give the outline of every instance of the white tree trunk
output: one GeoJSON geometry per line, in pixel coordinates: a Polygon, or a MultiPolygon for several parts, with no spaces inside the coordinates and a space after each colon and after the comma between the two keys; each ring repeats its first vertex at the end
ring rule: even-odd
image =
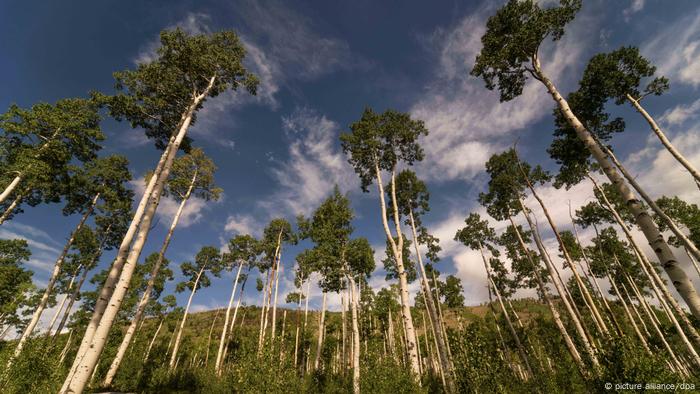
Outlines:
{"type": "MultiPolygon", "coordinates": [[[[66,303],[69,297],[67,293],[62,297],[62,300],[59,306],[51,320],[48,328],[46,332],[46,338],[50,337],[54,326],[66,303]]],[[[72,290],[76,277],[82,266],[79,266],[78,268],[72,276],[68,286],[67,291],[72,290]]]]}
{"type": "Polygon", "coordinates": [[[322,305],[320,313],[319,325],[318,330],[318,337],[316,353],[314,364],[314,369],[317,370],[319,369],[324,336],[325,326],[325,313],[326,307],[327,293],[323,291],[322,301],[322,305]]]}
{"type": "MultiPolygon", "coordinates": [[[[620,171],[628,182],[642,198],[668,227],[678,239],[682,242],[686,249],[686,253],[695,256],[695,259],[700,259],[700,251],[697,247],[676,224],[641,187],[634,178],[617,158],[612,151],[603,144],[598,143],[598,146],[602,148],[615,165],[620,171]]],[[[696,269],[700,275],[700,270],[695,263],[695,260],[691,258],[695,265],[696,269]]]]}
{"type": "Polygon", "coordinates": [[[187,191],[178,207],[167,234],[159,252],[158,258],[152,269],[146,288],[141,298],[134,316],[119,347],[116,355],[108,371],[102,386],[109,387],[113,379],[116,374],[126,352],[136,331],[138,324],[143,321],[143,315],[148,304],[166,252],[171,240],[173,234],[186,204],[192,193],[197,177],[197,171],[195,171],[187,191]]]}
{"type": "Polygon", "coordinates": [[[694,178],[696,182],[700,182],[700,172],[677,150],[659,127],[655,121],[645,109],[640,105],[639,100],[633,98],[631,95],[627,94],[626,97],[631,104],[645,119],[649,124],[652,130],[657,136],[664,146],[671,154],[694,178]]]}
{"type": "Polygon", "coordinates": [[[553,232],[564,257],[572,272],[582,294],[585,302],[591,313],[594,323],[604,336],[609,334],[608,330],[587,288],[580,278],[574,262],[571,258],[560,235],[559,231],[543,201],[530,181],[529,177],[523,169],[518,160],[518,166],[533,196],[538,202],[553,232]]]}
{"type": "Polygon", "coordinates": [[[415,331],[409,303],[408,284],[402,256],[403,246],[403,236],[400,226],[400,221],[396,199],[395,180],[395,170],[391,174],[391,190],[393,206],[394,218],[398,240],[398,244],[395,242],[388,224],[383,183],[380,170],[378,165],[375,161],[375,173],[380,201],[382,221],[387,238],[389,241],[397,267],[399,279],[399,287],[401,302],[402,321],[406,335],[407,351],[410,362],[411,370],[416,380],[420,375],[420,367],[418,357],[415,331]]]}
{"type": "Polygon", "coordinates": [[[230,298],[228,303],[224,320],[224,324],[221,335],[215,365],[215,371],[220,377],[221,373],[221,369],[223,361],[224,347],[227,342],[226,340],[229,324],[233,325],[229,321],[232,306],[241,271],[243,266],[243,262],[240,262],[234,282],[230,298]]]}
{"type": "Polygon", "coordinates": [[[452,393],[456,392],[456,387],[454,381],[454,373],[449,355],[447,349],[446,340],[441,329],[435,330],[434,327],[441,327],[443,323],[436,311],[435,301],[428,280],[423,263],[421,254],[418,246],[419,242],[413,214],[411,209],[409,216],[411,226],[413,241],[422,283],[425,290],[424,293],[425,303],[428,314],[435,336],[435,340],[437,344],[437,350],[440,366],[440,370],[443,377],[445,389],[446,393],[452,393]]]}
{"type": "Polygon", "coordinates": [[[515,231],[518,241],[523,252],[532,266],[535,277],[546,303],[548,306],[552,315],[553,320],[564,340],[567,349],[577,365],[579,371],[585,379],[587,376],[587,370],[577,349],[572,339],[568,333],[562,321],[559,313],[553,304],[549,296],[545,285],[538,271],[539,267],[534,261],[531,256],[517,226],[510,215],[509,220],[515,231]]]}
{"type": "Polygon", "coordinates": [[[545,248],[542,243],[536,228],[531,219],[528,212],[521,199],[518,200],[530,228],[533,232],[533,238],[542,258],[543,259],[552,279],[552,281],[571,319],[584,347],[590,358],[594,367],[597,369],[599,365],[594,348],[589,340],[588,335],[584,329],[581,322],[573,308],[564,285],[560,282],[552,262],[550,261],[545,248]]]}
{"type": "Polygon", "coordinates": [[[195,281],[184,312],[183,317],[180,323],[173,347],[173,349],[170,360],[169,365],[172,370],[175,366],[175,363],[177,359],[177,355],[181,341],[188,313],[193,297],[196,292],[199,281],[204,270],[204,266],[199,272],[197,276],[195,281]]]}
{"type": "Polygon", "coordinates": [[[567,102],[558,91],[552,82],[541,70],[539,60],[535,56],[533,63],[536,73],[559,107],[562,113],[576,133],[579,139],[583,142],[609,179],[616,186],[626,205],[632,213],[641,231],[642,231],[678,292],[683,298],[695,317],[700,319],[700,298],[684,271],[679,265],[673,253],[651,217],[612,165],[589,132],[572,111],[567,102]]]}
{"type": "Polygon", "coordinates": [[[207,366],[208,364],[208,359],[210,351],[211,345],[211,338],[216,320],[221,310],[217,309],[213,320],[210,329],[207,342],[205,358],[204,365],[207,366]]]}
{"type": "Polygon", "coordinates": [[[90,342],[82,352],[77,354],[72,371],[68,376],[61,391],[62,394],[71,392],[78,393],[83,391],[105,345],[110,330],[128,288],[139,257],[147,238],[152,220],[161,197],[163,189],[179,147],[186,134],[196,109],[209,92],[215,81],[216,75],[210,79],[208,86],[200,95],[196,96],[182,117],[181,124],[175,138],[164,153],[166,157],[155,171],[129,228],[123,240],[114,263],[101,292],[93,317],[100,316],[99,323],[96,327],[92,328],[92,319],[86,331],[86,337],[92,332],[90,342]],[[135,242],[129,247],[138,226],[138,232],[135,242]],[[102,295],[109,298],[108,302],[102,302],[102,295]],[[143,212],[140,216],[139,209],[143,212]]]}
{"type": "Polygon", "coordinates": [[[4,202],[16,188],[22,180],[24,175],[25,174],[21,173],[16,176],[15,177],[11,182],[3,191],[0,195],[0,204],[4,202]]]}
{"type": "MultiPolygon", "coordinates": [[[[684,312],[670,293],[664,282],[659,276],[651,263],[643,252],[638,244],[632,235],[630,230],[624,222],[615,208],[608,199],[604,191],[590,175],[589,178],[602,197],[604,204],[612,214],[619,226],[623,231],[634,251],[640,265],[652,284],[652,288],[657,289],[664,295],[660,300],[665,300],[673,308],[683,321],[686,327],[688,332],[697,346],[700,346],[700,336],[684,312]]],[[[685,338],[685,334],[678,324],[677,329],[681,338],[685,338]]],[[[669,318],[677,324],[678,323],[671,312],[669,318]]]]}
{"type": "Polygon", "coordinates": [[[150,354],[150,352],[161,329],[165,319],[166,318],[162,317],[156,331],[155,332],[150,342],[144,357],[144,363],[147,361],[150,354]]]}
{"type": "Polygon", "coordinates": [[[275,286],[273,302],[272,320],[271,329],[271,339],[274,341],[276,334],[276,317],[278,297],[279,279],[280,275],[281,255],[281,249],[280,247],[277,256],[277,266],[275,272],[275,286]]]}
{"type": "Polygon", "coordinates": [[[24,196],[22,193],[19,193],[8,207],[3,213],[0,217],[0,225],[4,223],[10,216],[12,213],[16,208],[17,207],[24,196]]]}
{"type": "Polygon", "coordinates": [[[74,241],[77,234],[93,211],[101,193],[97,193],[93,198],[90,205],[85,212],[77,225],[71,234],[62,251],[55,262],[53,270],[40,301],[30,321],[19,340],[12,357],[8,361],[7,368],[9,368],[14,360],[21,352],[26,342],[29,338],[37,325],[48,302],[56,282],[60,274],[64,260],[74,241]]]}

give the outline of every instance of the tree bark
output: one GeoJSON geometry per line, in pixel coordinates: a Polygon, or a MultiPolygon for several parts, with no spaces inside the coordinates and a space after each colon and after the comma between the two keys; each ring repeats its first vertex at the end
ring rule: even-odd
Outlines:
{"type": "Polygon", "coordinates": [[[19,340],[12,357],[8,360],[7,369],[12,365],[13,361],[21,352],[26,342],[29,338],[37,325],[48,302],[56,282],[61,272],[62,266],[66,256],[72,245],[75,240],[77,234],[93,211],[96,204],[101,194],[97,193],[93,198],[90,205],[83,214],[79,222],[71,234],[62,251],[56,261],[50,278],[47,284],[41,299],[30,321],[19,340]]]}
{"type": "Polygon", "coordinates": [[[220,312],[220,309],[217,309],[217,311],[212,322],[209,333],[207,342],[205,359],[204,364],[206,367],[208,364],[208,359],[210,351],[211,343],[211,338],[216,320],[220,312]]]}
{"type": "Polygon", "coordinates": [[[479,249],[487,276],[488,281],[493,289],[502,312],[504,316],[509,330],[514,339],[519,352],[525,366],[530,377],[534,377],[532,369],[530,365],[528,356],[513,325],[511,318],[505,306],[501,295],[492,278],[490,270],[481,243],[479,243],[479,249]]]}
{"type": "Polygon", "coordinates": [[[142,320],[143,315],[148,304],[166,252],[171,240],[172,236],[187,202],[190,197],[197,179],[198,171],[195,170],[189,186],[174,216],[170,227],[159,252],[158,258],[152,269],[146,288],[137,307],[136,312],[131,322],[119,347],[116,355],[108,371],[103,383],[104,387],[109,387],[113,379],[117,372],[122,360],[139,324],[142,320]]]}
{"type": "Polygon", "coordinates": [[[12,213],[17,207],[21,201],[24,196],[23,193],[19,193],[8,207],[3,213],[0,217],[0,225],[1,225],[9,218],[12,213]]]}
{"type": "Polygon", "coordinates": [[[144,358],[143,362],[145,363],[148,359],[151,350],[160,331],[164,322],[165,318],[161,318],[161,319],[156,331],[155,332],[150,342],[146,352],[144,358]]]}
{"type": "MultiPolygon", "coordinates": [[[[660,302],[663,299],[673,308],[683,321],[689,334],[697,346],[700,346],[700,336],[688,318],[657,273],[655,269],[636,241],[633,237],[630,230],[624,222],[615,208],[609,201],[604,191],[593,178],[589,174],[589,178],[602,197],[604,204],[612,214],[619,227],[622,229],[632,248],[643,270],[652,283],[652,288],[656,291],[661,291],[664,298],[659,297],[660,302]]],[[[686,335],[671,312],[668,311],[672,321],[674,321],[679,335],[687,341],[686,335]]]]}
{"type": "Polygon", "coordinates": [[[557,227],[549,213],[548,209],[534,187],[518,158],[518,167],[532,194],[540,206],[556,239],[565,259],[571,270],[584,298],[593,318],[594,323],[603,335],[609,335],[608,330],[587,288],[581,279],[574,263],[570,256],[557,227]]]}
{"type": "Polygon", "coordinates": [[[420,375],[420,369],[416,345],[416,336],[409,304],[408,285],[405,269],[403,265],[402,253],[403,249],[403,235],[401,231],[398,209],[396,200],[395,175],[395,170],[391,174],[391,191],[393,206],[394,220],[397,233],[398,245],[394,240],[389,228],[386,211],[386,205],[380,168],[375,160],[375,173],[380,201],[382,220],[386,236],[389,241],[396,262],[399,279],[399,286],[401,302],[402,321],[406,334],[407,352],[409,357],[411,370],[416,380],[420,375]]]}
{"type": "MultiPolygon", "coordinates": [[[[697,247],[676,224],[641,187],[614,154],[614,153],[603,144],[596,140],[598,144],[605,152],[615,165],[620,171],[628,182],[642,198],[668,227],[675,236],[682,242],[685,247],[686,253],[691,254],[697,259],[700,259],[700,251],[697,247]]],[[[696,270],[700,273],[695,263],[696,270]]],[[[696,260],[690,259],[694,262],[696,260]]]]}
{"type": "Polygon", "coordinates": [[[314,364],[314,369],[317,370],[319,369],[323,342],[325,327],[325,319],[326,301],[327,295],[324,290],[322,300],[322,305],[320,313],[320,317],[318,331],[318,337],[317,346],[314,364]]]}
{"type": "MultiPolygon", "coordinates": [[[[426,307],[432,327],[441,327],[443,323],[442,320],[436,311],[435,301],[428,280],[423,263],[421,254],[418,247],[419,242],[413,213],[411,209],[409,215],[415,251],[417,257],[419,269],[421,276],[421,280],[425,289],[424,294],[426,307]]],[[[454,381],[454,373],[449,355],[447,350],[446,339],[441,329],[434,330],[437,346],[437,352],[444,378],[445,391],[448,393],[456,393],[456,388],[454,381]]]]}
{"type": "Polygon", "coordinates": [[[354,277],[349,276],[350,284],[350,301],[352,320],[352,330],[353,334],[352,339],[352,357],[353,379],[353,394],[360,394],[360,336],[358,320],[358,296],[356,290],[354,277]]]}
{"type": "Polygon", "coordinates": [[[651,217],[615,169],[590,133],[572,111],[567,102],[558,91],[550,79],[542,71],[536,54],[533,58],[533,64],[536,74],[547,89],[559,107],[562,113],[576,133],[579,139],[583,142],[609,179],[617,189],[635,218],[636,222],[648,241],[678,292],[686,302],[694,316],[700,319],[700,298],[684,271],[679,265],[669,246],[651,217]]]}
{"type": "Polygon", "coordinates": [[[625,96],[632,106],[643,116],[659,139],[664,146],[679,163],[692,175],[696,182],[700,182],[700,172],[677,150],[659,127],[653,118],[641,105],[638,99],[633,98],[629,93],[625,96]]]}
{"type": "Polygon", "coordinates": [[[575,362],[582,377],[587,378],[588,373],[581,357],[573,341],[562,322],[559,314],[548,294],[546,287],[539,273],[538,268],[529,252],[520,232],[513,219],[509,216],[508,218],[515,231],[518,241],[523,252],[526,256],[533,269],[537,283],[548,306],[552,314],[553,320],[564,340],[567,349],[575,362]]]}
{"type": "Polygon", "coordinates": [[[589,340],[588,336],[581,323],[568,298],[567,293],[562,283],[558,279],[552,263],[549,259],[545,248],[541,241],[535,225],[530,217],[528,212],[521,199],[519,199],[519,203],[530,228],[533,232],[533,238],[542,258],[543,259],[552,279],[552,281],[571,319],[584,347],[590,358],[592,363],[597,370],[599,366],[594,347],[589,340]]]}
{"type": "Polygon", "coordinates": [[[106,341],[106,334],[110,328],[132,275],[138,258],[149,231],[151,222],[160,199],[164,185],[175,157],[191,123],[194,112],[200,102],[206,97],[216,77],[212,77],[209,85],[204,94],[194,97],[193,102],[183,114],[177,132],[172,135],[169,142],[160,159],[148,184],[128,229],[123,238],[116,256],[96,302],[92,317],[86,328],[81,344],[68,374],[60,391],[61,394],[82,392],[86,386],[106,341]],[[93,346],[93,340],[100,325],[102,325],[102,331],[96,342],[97,346],[93,346]],[[117,291],[117,284],[122,284],[119,296],[112,301],[112,297],[117,291]],[[138,239],[134,245],[135,251],[132,256],[132,242],[136,235],[138,239]],[[110,311],[103,325],[102,320],[108,310],[110,311]],[[88,357],[88,352],[94,353],[88,357]]]}
{"type": "Polygon", "coordinates": [[[193,297],[197,289],[198,284],[201,277],[204,271],[204,267],[202,267],[199,272],[193,285],[192,290],[190,295],[180,324],[178,330],[173,347],[173,349],[169,363],[171,370],[174,368],[177,357],[177,355],[181,341],[184,328],[193,297]]]}
{"type": "Polygon", "coordinates": [[[229,326],[229,320],[236,290],[240,276],[241,270],[244,262],[239,262],[239,266],[237,272],[231,294],[226,311],[224,320],[224,324],[221,335],[215,365],[215,371],[218,376],[221,375],[223,359],[224,349],[226,343],[227,333],[229,326]]]}

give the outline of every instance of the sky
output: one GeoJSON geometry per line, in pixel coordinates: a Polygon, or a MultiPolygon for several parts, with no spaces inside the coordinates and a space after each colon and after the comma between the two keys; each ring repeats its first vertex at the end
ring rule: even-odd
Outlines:
{"type": "MultiPolygon", "coordinates": [[[[166,256],[177,275],[164,294],[172,294],[176,282],[183,280],[177,264],[191,260],[203,245],[222,247],[236,234],[258,235],[272,218],[283,217],[293,222],[298,214],[309,215],[331,192],[335,184],[350,197],[355,214],[354,236],[366,236],[374,247],[378,267],[368,282],[375,290],[388,285],[381,267],[385,243],[376,188],[363,194],[358,179],[341,149],[338,138],[368,105],[377,111],[396,108],[424,121],[430,133],[420,141],[426,158],[412,167],[431,189],[431,211],[423,218],[430,231],[439,238],[443,249],[437,270],[462,278],[466,305],[476,305],[488,299],[480,256],[451,240],[469,212],[485,213],[476,198],[487,187],[484,163],[490,155],[505,150],[517,141],[522,159],[555,172],[557,167],[545,151],[552,139],[554,104],[542,85],[530,79],[521,97],[507,103],[499,103],[497,92],[486,91],[483,82],[469,75],[488,18],[499,7],[500,1],[443,1],[431,4],[417,1],[288,2],[247,1],[92,1],[55,2],[3,1],[0,7],[0,110],[14,103],[24,107],[68,97],[84,97],[91,91],[114,92],[112,74],[153,58],[160,31],[178,26],[193,34],[234,29],[247,49],[245,64],[261,81],[257,96],[229,92],[207,101],[189,135],[217,163],[216,183],[225,191],[219,202],[190,199],[166,256]]],[[[590,56],[626,45],[637,46],[671,81],[671,90],[662,97],[650,97],[643,103],[675,144],[693,164],[700,166],[700,4],[693,1],[589,0],[558,43],[547,42],[541,49],[542,66],[563,94],[573,91],[590,56]]],[[[609,104],[610,113],[626,118],[627,130],[611,140],[617,154],[652,196],[678,195],[689,201],[700,202],[700,196],[691,179],[662,147],[641,117],[629,107],[609,104]]],[[[27,238],[33,254],[28,264],[39,287],[45,284],[56,257],[79,218],[61,216],[61,203],[30,208],[0,228],[0,238],[27,238]]],[[[123,154],[129,159],[134,180],[130,185],[140,198],[143,174],[156,165],[160,154],[142,131],[106,118],[101,125],[108,136],[100,155],[123,154]]],[[[571,229],[567,210],[592,200],[592,186],[585,182],[567,191],[544,186],[539,189],[561,230],[571,229]]],[[[234,275],[226,273],[194,297],[193,311],[226,306],[234,275]]],[[[165,197],[158,208],[157,220],[140,259],[159,249],[178,203],[165,197]]],[[[293,288],[294,258],[309,242],[283,247],[280,303],[293,288]]],[[[243,301],[248,304],[259,303],[260,295],[249,285],[243,301]]],[[[681,263],[697,288],[700,280],[680,254],[681,263]]],[[[320,307],[321,292],[313,285],[310,307],[320,307]]],[[[105,253],[98,269],[107,267],[114,253],[105,253]]],[[[329,297],[329,308],[338,310],[340,298],[329,297]]],[[[555,250],[553,234],[545,230],[546,243],[555,250]]],[[[542,223],[542,213],[529,201],[542,223]]],[[[182,305],[188,294],[177,294],[182,305]]],[[[415,295],[419,288],[414,282],[410,291],[415,295]]],[[[505,223],[492,223],[501,231],[505,223]]],[[[518,296],[533,295],[523,290],[518,296]]]]}

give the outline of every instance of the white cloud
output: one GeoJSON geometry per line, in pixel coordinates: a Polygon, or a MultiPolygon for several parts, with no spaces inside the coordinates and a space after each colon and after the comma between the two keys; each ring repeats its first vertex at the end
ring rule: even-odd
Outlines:
{"type": "MultiPolygon", "coordinates": [[[[492,12],[492,6],[487,5],[465,18],[450,31],[438,30],[431,39],[439,47],[435,79],[427,87],[421,99],[413,105],[411,112],[415,117],[424,120],[430,133],[422,142],[426,155],[425,160],[417,167],[422,176],[437,180],[470,179],[482,170],[483,164],[490,154],[511,144],[512,134],[535,122],[550,113],[554,104],[542,85],[536,81],[530,81],[526,86],[521,97],[507,103],[499,103],[499,93],[486,90],[482,81],[469,75],[476,56],[481,48],[481,37],[485,31],[485,21],[492,12]]],[[[567,29],[567,33],[561,41],[545,44],[541,54],[545,71],[556,83],[564,83],[564,76],[577,74],[571,70],[579,66],[582,53],[595,37],[588,34],[594,21],[587,14],[582,14],[567,29]]]]}
{"type": "Polygon", "coordinates": [[[660,119],[663,123],[669,126],[681,124],[689,120],[696,118],[700,113],[700,98],[692,103],[688,104],[680,104],[671,109],[664,112],[660,119]]]}
{"type": "Polygon", "coordinates": [[[279,185],[279,189],[264,205],[272,209],[281,209],[285,212],[295,214],[308,214],[330,193],[335,185],[341,186],[341,191],[357,189],[357,178],[346,161],[346,157],[339,148],[338,139],[340,127],[337,123],[307,108],[296,109],[290,116],[283,117],[283,126],[291,140],[289,147],[289,159],[272,169],[273,174],[279,185]]]}
{"type": "Polygon", "coordinates": [[[645,2],[645,0],[632,0],[628,8],[627,8],[623,10],[623,15],[626,21],[628,22],[631,18],[632,14],[636,13],[640,11],[644,8],[645,2]]]}
{"type": "Polygon", "coordinates": [[[243,214],[239,215],[230,215],[227,219],[224,230],[231,233],[240,234],[244,234],[257,235],[262,233],[262,224],[255,220],[253,216],[243,214]]]}
{"type": "Polygon", "coordinates": [[[677,81],[697,87],[700,83],[700,9],[696,9],[683,18],[672,24],[654,35],[654,38],[641,48],[642,53],[658,65],[658,74],[670,77],[672,83],[677,81]]]}

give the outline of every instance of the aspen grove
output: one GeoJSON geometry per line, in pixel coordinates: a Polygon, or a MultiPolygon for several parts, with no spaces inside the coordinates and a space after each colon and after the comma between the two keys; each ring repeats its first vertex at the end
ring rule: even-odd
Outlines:
{"type": "MultiPolygon", "coordinates": [[[[174,392],[311,393],[582,393],[624,390],[625,382],[652,391],[672,382],[676,390],[700,390],[700,155],[693,123],[698,117],[696,50],[700,29],[680,38],[678,48],[657,45],[669,36],[634,37],[603,26],[599,45],[580,43],[582,26],[590,27],[607,2],[575,0],[509,0],[479,5],[453,29],[439,26],[429,35],[415,23],[410,45],[390,44],[398,57],[389,61],[375,51],[395,37],[376,35],[376,16],[392,26],[407,15],[362,12],[369,29],[342,21],[332,28],[375,43],[364,52],[334,39],[317,37],[309,26],[331,28],[276,2],[236,5],[236,28],[216,28],[226,16],[190,13],[185,22],[168,25],[131,65],[113,73],[94,63],[103,83],[79,96],[8,105],[0,124],[0,393],[174,392]],[[428,61],[414,55],[395,76],[385,69],[413,45],[438,56],[443,79],[416,90],[409,72],[428,61]],[[690,67],[680,72],[654,50],[683,57],[690,67]],[[338,122],[311,107],[334,106],[338,122]],[[676,81],[693,87],[675,92],[676,81]],[[338,74],[359,79],[347,85],[338,74]],[[337,77],[338,89],[324,89],[337,77]]],[[[645,34],[654,17],[636,0],[617,17],[645,34]]]]}

